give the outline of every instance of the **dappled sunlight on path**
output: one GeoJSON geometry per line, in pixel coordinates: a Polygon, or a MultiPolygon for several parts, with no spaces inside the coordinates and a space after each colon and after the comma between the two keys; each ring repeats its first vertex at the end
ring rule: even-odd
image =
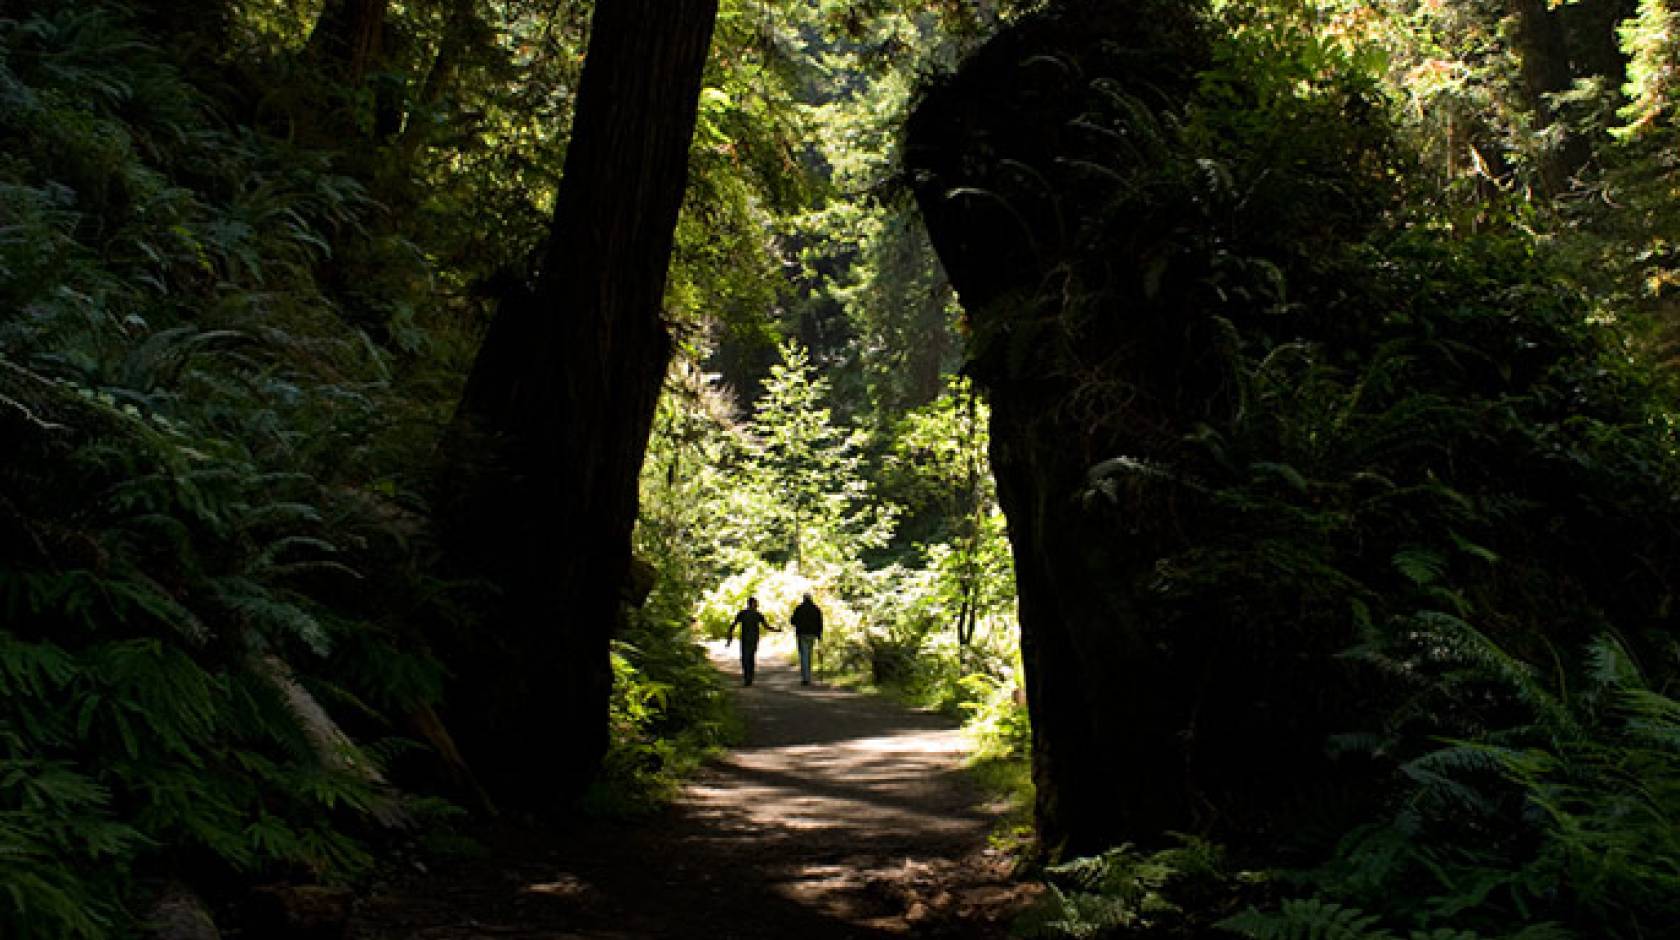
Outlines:
{"type": "MultiPolygon", "coordinates": [[[[747,724],[746,741],[689,788],[683,802],[695,819],[707,821],[716,845],[724,851],[779,845],[782,857],[770,860],[764,872],[778,894],[842,918],[860,918],[886,886],[936,878],[938,869],[956,865],[983,844],[992,816],[980,808],[960,769],[966,741],[949,719],[909,711],[880,700],[817,685],[804,687],[774,644],[761,651],[755,686],[740,689],[739,706],[747,724]]],[[[864,919],[878,928],[903,929],[904,910],[864,919]]],[[[734,651],[713,646],[713,659],[732,676],[738,674],[734,651]]]]}
{"type": "MultiPolygon", "coordinates": [[[[746,729],[744,742],[706,768],[666,813],[638,823],[589,822],[557,834],[504,826],[494,834],[488,857],[434,873],[371,900],[353,935],[361,940],[507,938],[531,939],[668,937],[814,940],[904,936],[999,937],[1023,890],[1009,883],[1009,860],[985,846],[994,811],[982,805],[961,770],[966,741],[953,721],[823,685],[800,686],[785,637],[770,637],[760,648],[755,686],[735,689],[746,729]]],[[[737,652],[713,643],[708,652],[733,685],[739,681],[737,652]]]]}

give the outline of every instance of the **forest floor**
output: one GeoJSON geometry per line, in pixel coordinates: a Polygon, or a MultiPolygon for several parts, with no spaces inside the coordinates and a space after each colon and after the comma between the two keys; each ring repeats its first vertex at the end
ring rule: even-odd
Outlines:
{"type": "MultiPolygon", "coordinates": [[[[508,826],[477,834],[487,852],[385,885],[362,904],[351,934],[357,940],[464,940],[468,938],[737,938],[1004,937],[1008,922],[1035,890],[1012,879],[1013,858],[987,844],[1000,807],[988,805],[961,767],[966,742],[950,720],[818,683],[804,688],[784,651],[766,643],[753,687],[736,689],[746,729],[744,742],[705,768],[667,811],[634,822],[587,821],[555,834],[508,826]]],[[[734,651],[712,648],[713,662],[738,683],[734,651]]]]}

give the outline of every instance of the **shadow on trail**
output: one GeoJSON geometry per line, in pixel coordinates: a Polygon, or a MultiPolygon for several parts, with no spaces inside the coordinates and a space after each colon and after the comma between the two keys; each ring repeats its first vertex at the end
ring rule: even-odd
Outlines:
{"type": "Polygon", "coordinates": [[[843,691],[824,688],[819,684],[809,687],[798,686],[796,674],[777,675],[777,669],[760,668],[757,685],[739,690],[738,706],[749,726],[748,739],[739,749],[745,750],[801,745],[829,744],[857,738],[948,731],[955,727],[951,721],[941,716],[908,711],[886,703],[843,691]]]}
{"type": "MultiPolygon", "coordinates": [[[[953,821],[951,811],[944,809],[936,815],[928,813],[926,800],[893,794],[901,787],[924,789],[964,788],[967,784],[958,771],[942,772],[930,777],[921,772],[905,772],[890,760],[846,764],[846,772],[854,781],[847,783],[833,782],[783,770],[731,766],[716,770],[711,786],[737,790],[753,790],[768,795],[778,791],[789,795],[789,802],[782,808],[795,810],[820,801],[826,808],[852,811],[861,816],[874,816],[868,820],[852,818],[852,812],[839,812],[835,821],[852,828],[855,835],[868,835],[868,830],[879,828],[880,813],[900,814],[925,821],[929,826],[941,826],[953,821]],[[864,826],[865,832],[857,832],[857,826],[864,826]]],[[[956,814],[957,820],[984,823],[988,817],[977,810],[964,810],[956,814]]]]}
{"type": "MultiPolygon", "coordinates": [[[[818,685],[803,687],[782,652],[761,646],[757,683],[737,690],[737,702],[746,724],[746,741],[704,770],[668,811],[632,825],[590,821],[561,832],[524,831],[508,825],[493,835],[483,860],[460,862],[371,901],[354,936],[363,940],[462,940],[469,937],[558,938],[716,938],[817,940],[932,935],[986,938],[1005,934],[995,916],[961,918],[1011,890],[1003,885],[1007,865],[983,848],[991,819],[959,770],[964,744],[952,721],[818,685]],[[949,913],[929,916],[930,905],[949,913]]],[[[713,647],[713,662],[734,681],[739,678],[732,652],[713,647]]]]}
{"type": "Polygon", "coordinates": [[[630,829],[598,824],[585,831],[537,832],[504,831],[487,844],[489,859],[457,864],[437,872],[411,894],[372,899],[353,937],[452,940],[487,937],[544,940],[640,938],[796,938],[812,940],[904,936],[900,931],[854,922],[839,914],[816,910],[794,898],[779,896],[772,882],[742,877],[739,860],[715,856],[687,842],[682,832],[658,832],[658,822],[630,829]]]}

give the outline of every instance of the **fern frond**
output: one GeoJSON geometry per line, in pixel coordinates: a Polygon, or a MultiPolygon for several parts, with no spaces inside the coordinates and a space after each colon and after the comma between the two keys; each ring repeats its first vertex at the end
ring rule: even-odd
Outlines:
{"type": "Polygon", "coordinates": [[[1276,912],[1263,912],[1255,908],[1221,921],[1216,925],[1219,929],[1255,940],[1397,940],[1393,933],[1377,926],[1379,918],[1357,909],[1314,898],[1283,900],[1276,912]]]}
{"type": "Polygon", "coordinates": [[[1511,655],[1461,618],[1439,611],[1426,611],[1415,613],[1412,619],[1435,645],[1434,653],[1442,659],[1468,665],[1515,696],[1519,702],[1531,710],[1556,735],[1573,738],[1581,736],[1581,727],[1575,715],[1538,677],[1535,668],[1511,655]]]}

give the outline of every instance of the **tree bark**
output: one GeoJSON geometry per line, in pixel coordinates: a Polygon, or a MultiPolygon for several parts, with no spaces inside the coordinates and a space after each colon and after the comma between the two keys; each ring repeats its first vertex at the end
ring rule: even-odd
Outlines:
{"type": "Polygon", "coordinates": [[[1165,601],[1178,574],[1162,564],[1193,546],[1218,543],[1237,517],[1196,482],[1209,467],[1194,440],[1203,429],[1232,427],[1238,404],[1225,352],[1232,334],[1265,343],[1270,329],[1294,339],[1325,329],[1307,305],[1287,322],[1208,290],[1224,253],[1274,259],[1296,298],[1311,296],[1316,261],[1364,230],[1372,218],[1359,152],[1348,150],[1346,165],[1314,161],[1315,171],[1342,178],[1341,205],[1292,218],[1242,205],[1289,205],[1321,183],[1236,164],[1245,199],[1209,213],[1204,191],[1169,182],[1200,153],[1162,128],[1180,123],[1213,52],[1206,19],[1182,0],[1065,0],[999,34],[916,107],[907,128],[905,154],[929,232],[973,327],[968,373],[988,392],[992,407],[990,456],[1014,557],[1041,840],[1050,853],[1087,854],[1118,843],[1157,844],[1166,832],[1195,832],[1250,846],[1289,831],[1360,770],[1328,766],[1323,750],[1327,720],[1348,720],[1355,700],[1333,654],[1354,642],[1350,633],[1256,629],[1218,588],[1165,601]]]}
{"type": "Polygon", "coordinates": [[[456,416],[440,450],[442,532],[458,570],[488,580],[499,592],[470,636],[457,637],[450,650],[456,677],[447,701],[466,759],[501,800],[537,806],[582,789],[593,774],[608,743],[609,641],[618,619],[638,505],[638,478],[671,347],[661,306],[677,216],[682,202],[701,79],[716,13],[716,0],[603,0],[597,5],[549,246],[535,287],[501,304],[472,371],[456,416]]]}
{"type": "MultiPolygon", "coordinates": [[[[1315,586],[1275,566],[1283,554],[1223,484],[1253,473],[1270,444],[1222,445],[1289,426],[1256,422],[1239,385],[1247,353],[1299,344],[1338,368],[1381,356],[1387,325],[1351,322],[1372,310],[1397,309],[1388,274],[1346,248],[1365,241],[1391,205],[1389,134],[1350,106],[1278,132],[1316,142],[1291,156],[1312,171],[1299,175],[1268,156],[1227,161],[1211,154],[1255,151],[1242,121],[1214,118],[1198,131],[1225,137],[1221,145],[1174,133],[1199,104],[1195,83],[1214,57],[1204,23],[1184,0],[1064,0],[1007,28],[918,103],[906,127],[905,160],[931,238],[970,319],[970,373],[992,400],[991,459],[1015,561],[1040,834],[1048,850],[1084,855],[1121,842],[1149,845],[1170,831],[1201,833],[1241,849],[1292,841],[1311,826],[1335,833],[1370,814],[1384,768],[1377,762],[1331,756],[1323,745],[1333,732],[1380,725],[1409,691],[1338,656],[1358,640],[1353,618],[1323,608],[1315,586]],[[1223,258],[1265,258],[1288,289],[1290,311],[1226,278],[1223,258]],[[1232,200],[1183,181],[1209,165],[1226,167],[1232,200]]],[[[1324,530],[1327,571],[1409,603],[1409,588],[1393,585],[1382,520],[1339,536],[1324,530]]],[[[1524,446],[1445,429],[1475,443],[1440,445],[1497,480],[1524,446]]],[[[1241,80],[1212,101],[1247,101],[1241,80]]],[[[1534,484],[1533,494],[1567,491],[1570,484],[1534,484]]],[[[1427,457],[1409,471],[1434,480],[1427,457]]],[[[1550,548],[1535,558],[1576,557],[1550,548]]],[[[1530,65],[1556,67],[1543,51],[1530,65]]]]}
{"type": "MultiPolygon", "coordinates": [[[[949,84],[930,93],[914,112],[907,130],[906,155],[932,242],[971,320],[974,338],[967,370],[987,392],[992,406],[990,458],[1014,556],[1040,837],[1049,850],[1080,853],[1190,825],[1174,709],[1184,696],[1172,689],[1147,621],[1133,601],[1134,579],[1146,576],[1147,546],[1116,539],[1108,521],[1097,519],[1079,503],[1089,466],[1118,453],[1147,455],[1153,442],[1112,427],[1095,427],[1069,407],[1083,392],[1068,349],[1083,345],[1038,293],[1052,278],[1077,220],[1063,215],[1087,200],[1065,171],[1071,128],[1095,75],[1128,76],[1156,102],[1184,94],[1194,66],[1205,54],[1189,7],[1163,3],[1108,4],[1095,0],[1007,31],[978,51],[949,84]],[[1104,42],[1130,55],[1124,62],[1105,61],[1104,42]]],[[[1147,362],[1154,349],[1137,355],[1135,378],[1147,389],[1154,369],[1174,378],[1175,356],[1147,362]]],[[[1179,423],[1163,402],[1152,406],[1164,427],[1179,423]]]]}
{"type": "Polygon", "coordinates": [[[342,81],[352,86],[358,86],[379,56],[387,9],[387,0],[327,0],[307,42],[306,53],[342,81]]]}

